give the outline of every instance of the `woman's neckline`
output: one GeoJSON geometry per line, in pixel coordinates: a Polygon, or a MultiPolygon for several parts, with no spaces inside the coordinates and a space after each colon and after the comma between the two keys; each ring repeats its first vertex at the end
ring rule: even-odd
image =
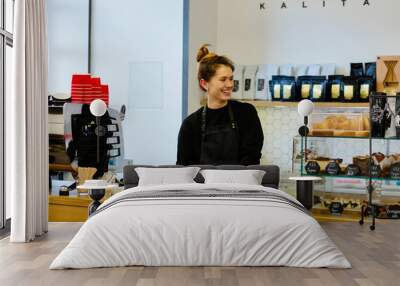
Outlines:
{"type": "Polygon", "coordinates": [[[210,107],[207,102],[207,105],[206,103],[207,109],[212,110],[218,110],[226,108],[228,105],[229,101],[226,101],[224,105],[223,106],[215,107],[210,107]]]}

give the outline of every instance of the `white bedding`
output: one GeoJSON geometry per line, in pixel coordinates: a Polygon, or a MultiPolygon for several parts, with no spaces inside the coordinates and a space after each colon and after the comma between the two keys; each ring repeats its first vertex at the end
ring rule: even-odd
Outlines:
{"type": "Polygon", "coordinates": [[[134,192],[173,190],[200,190],[214,188],[221,190],[261,190],[284,196],[297,203],[297,201],[281,191],[260,186],[231,184],[178,184],[180,185],[147,186],[132,188],[115,195],[100,206],[103,210],[89,218],[72,240],[51,264],[50,269],[104,267],[135,265],[156,266],[278,266],[350,268],[350,264],[316,221],[312,217],[291,205],[254,198],[214,198],[210,197],[160,198],[124,201],[112,204],[122,197],[134,192]]]}

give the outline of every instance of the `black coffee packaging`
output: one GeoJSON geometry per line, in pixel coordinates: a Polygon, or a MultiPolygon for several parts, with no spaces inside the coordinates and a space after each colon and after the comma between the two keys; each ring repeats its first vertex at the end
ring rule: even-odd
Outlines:
{"type": "Polygon", "coordinates": [[[271,96],[271,100],[276,101],[280,101],[281,99],[281,84],[278,78],[278,76],[272,76],[272,80],[269,81],[269,87],[271,96]]]}
{"type": "Polygon", "coordinates": [[[387,95],[384,93],[380,93],[376,92],[371,94],[371,105],[370,109],[371,123],[371,136],[375,138],[384,138],[386,130],[390,127],[390,120],[389,113],[387,109],[387,95]]]}
{"type": "Polygon", "coordinates": [[[359,101],[362,102],[367,102],[369,101],[369,97],[374,88],[374,82],[375,82],[373,78],[365,76],[366,77],[361,77],[357,78],[358,83],[357,85],[358,89],[359,101]]]}
{"type": "Polygon", "coordinates": [[[312,83],[311,100],[314,101],[326,101],[326,87],[327,81],[325,76],[317,76],[312,79],[312,83]]]}
{"type": "Polygon", "coordinates": [[[359,77],[364,76],[364,70],[363,63],[350,63],[350,76],[355,77],[359,77]]]}
{"type": "Polygon", "coordinates": [[[343,97],[343,80],[344,76],[342,75],[329,75],[326,87],[326,100],[329,101],[337,102],[342,101],[343,97]]]}
{"type": "Polygon", "coordinates": [[[326,89],[327,81],[325,76],[299,76],[297,80],[297,90],[298,100],[306,99],[310,99],[313,101],[326,101],[326,89]]]}
{"type": "Polygon", "coordinates": [[[376,66],[377,68],[376,62],[368,62],[366,63],[365,64],[365,73],[364,73],[366,77],[372,77],[373,81],[372,90],[370,91],[376,91],[376,66]]]}
{"type": "Polygon", "coordinates": [[[272,76],[272,80],[269,82],[272,99],[272,100],[277,101],[295,101],[296,99],[296,82],[295,77],[291,76],[272,76]]]}
{"type": "Polygon", "coordinates": [[[368,62],[366,63],[365,64],[365,76],[373,77],[375,80],[376,76],[376,62],[368,62]]]}
{"type": "Polygon", "coordinates": [[[343,77],[343,94],[342,101],[345,102],[357,102],[359,99],[359,95],[358,91],[359,91],[357,78],[351,76],[349,77],[343,77]]]}

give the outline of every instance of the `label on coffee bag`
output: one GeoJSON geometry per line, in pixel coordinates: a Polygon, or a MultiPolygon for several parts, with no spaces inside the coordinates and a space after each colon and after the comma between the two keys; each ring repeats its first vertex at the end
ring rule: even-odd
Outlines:
{"type": "Polygon", "coordinates": [[[344,96],[345,100],[352,100],[354,97],[354,86],[352,85],[345,85],[344,88],[344,96]]]}
{"type": "Polygon", "coordinates": [[[286,99],[290,99],[292,92],[292,85],[284,85],[283,88],[283,98],[286,99]]]}
{"type": "Polygon", "coordinates": [[[338,175],[340,172],[340,167],[338,163],[336,162],[331,162],[326,166],[325,170],[327,174],[332,175],[338,175]]]}
{"type": "Polygon", "coordinates": [[[334,99],[338,99],[340,96],[340,84],[332,84],[331,89],[331,98],[334,99]]]}
{"type": "Polygon", "coordinates": [[[306,165],[305,167],[307,174],[314,175],[318,174],[320,172],[320,168],[319,164],[315,161],[309,161],[306,165]]]}
{"type": "Polygon", "coordinates": [[[274,92],[273,97],[276,99],[280,99],[280,90],[281,88],[280,84],[275,84],[274,87],[274,92]]]}
{"type": "Polygon", "coordinates": [[[258,79],[257,82],[257,91],[263,91],[264,89],[265,83],[265,79],[258,79]]]}
{"type": "Polygon", "coordinates": [[[379,165],[372,165],[371,168],[371,176],[374,177],[380,177],[381,173],[381,169],[379,165]]]}
{"type": "Polygon", "coordinates": [[[310,84],[302,84],[301,89],[301,97],[304,99],[308,99],[309,97],[311,86],[310,84]]]}
{"type": "Polygon", "coordinates": [[[390,177],[393,179],[400,179],[400,163],[395,163],[397,164],[393,164],[390,168],[390,177]]]}
{"type": "Polygon", "coordinates": [[[313,98],[318,99],[320,99],[322,94],[322,85],[318,84],[314,85],[313,86],[313,98]]]}
{"type": "Polygon", "coordinates": [[[238,80],[234,80],[233,87],[233,92],[237,92],[239,89],[239,81],[238,80]]]}
{"type": "Polygon", "coordinates": [[[251,86],[251,79],[246,78],[245,81],[245,86],[244,90],[246,91],[250,90],[251,86]]]}
{"type": "Polygon", "coordinates": [[[349,164],[347,168],[346,175],[349,176],[359,176],[361,172],[359,166],[358,166],[354,164],[349,164]]]}
{"type": "Polygon", "coordinates": [[[370,91],[370,87],[369,84],[362,84],[360,87],[360,97],[363,99],[367,99],[369,96],[370,91]]]}

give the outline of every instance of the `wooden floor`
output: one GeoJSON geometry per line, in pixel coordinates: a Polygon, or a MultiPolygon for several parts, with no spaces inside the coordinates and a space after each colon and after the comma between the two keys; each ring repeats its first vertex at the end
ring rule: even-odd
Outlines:
{"type": "Polygon", "coordinates": [[[292,285],[296,286],[307,285],[366,285],[400,285],[400,221],[387,221],[379,220],[375,232],[370,231],[368,225],[360,226],[355,222],[348,223],[340,222],[320,223],[332,239],[345,254],[354,267],[349,270],[325,269],[305,269],[282,267],[135,267],[92,269],[86,270],[48,270],[49,264],[79,229],[82,223],[50,223],[48,234],[32,243],[26,244],[10,244],[7,238],[0,241],[0,286],[35,285],[69,286],[82,285],[130,285],[143,286],[164,285],[168,286],[191,285],[224,285],[228,286],[243,285],[249,286],[276,285],[292,285]]]}

